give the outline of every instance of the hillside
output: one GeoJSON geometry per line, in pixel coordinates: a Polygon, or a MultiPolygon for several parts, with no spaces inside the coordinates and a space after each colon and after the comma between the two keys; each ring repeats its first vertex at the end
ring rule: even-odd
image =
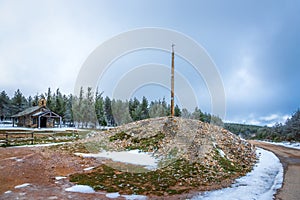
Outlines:
{"type": "Polygon", "coordinates": [[[255,137],[259,130],[260,129],[265,127],[254,125],[243,124],[233,123],[224,123],[224,128],[237,135],[241,137],[246,139],[250,139],[254,137],[255,137]]]}
{"type": "Polygon", "coordinates": [[[161,118],[148,119],[127,124],[105,132],[95,132],[86,139],[82,140],[71,145],[65,145],[59,148],[62,150],[74,153],[97,153],[101,151],[126,151],[136,149],[145,152],[151,152],[152,156],[156,158],[158,162],[157,168],[150,170],[140,169],[144,166],[137,166],[130,164],[108,161],[88,172],[74,174],[70,176],[70,180],[78,184],[91,185],[95,190],[111,192],[119,192],[125,194],[163,195],[184,193],[195,190],[209,190],[223,187],[230,184],[234,179],[245,174],[251,170],[256,158],[253,146],[226,130],[200,121],[180,118],[173,118],[163,117],[161,118]]]}

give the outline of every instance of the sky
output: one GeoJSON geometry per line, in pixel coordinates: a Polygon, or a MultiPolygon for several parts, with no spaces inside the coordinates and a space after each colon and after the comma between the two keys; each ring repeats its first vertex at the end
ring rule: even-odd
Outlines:
{"type": "MultiPolygon", "coordinates": [[[[269,0],[241,1],[236,0],[222,1],[215,0],[211,1],[158,1],[128,0],[92,1],[50,0],[40,1],[29,0],[25,1],[9,0],[0,0],[0,91],[5,90],[9,96],[13,96],[15,90],[20,89],[25,96],[45,93],[50,86],[54,91],[57,87],[65,94],[73,93],[77,76],[83,64],[91,53],[100,45],[114,36],[135,29],[147,27],[155,27],[177,31],[190,37],[204,48],[216,65],[223,83],[226,97],[226,112],[225,121],[262,125],[271,125],[277,122],[282,122],[300,107],[299,103],[300,95],[298,87],[300,83],[300,1],[273,1],[269,0]]],[[[195,78],[192,73],[178,67],[197,93],[200,99],[199,107],[206,112],[210,111],[210,96],[203,80],[198,89],[194,82],[195,78]]],[[[157,64],[161,62],[166,66],[170,64],[169,54],[146,51],[140,53],[149,59],[140,59],[139,65],[144,61],[150,63],[149,58],[153,58],[157,64]]],[[[133,93],[138,96],[154,94],[157,90],[160,96],[169,95],[167,89],[159,89],[155,86],[146,86],[133,93]]],[[[124,73],[135,65],[134,57],[138,59],[142,56],[138,53],[128,58],[120,58],[119,63],[128,65],[124,73]]],[[[107,81],[116,76],[123,76],[112,66],[107,81]]],[[[104,83],[99,83],[102,90],[109,89],[104,83]]],[[[185,64],[177,57],[177,64],[185,64]]]]}

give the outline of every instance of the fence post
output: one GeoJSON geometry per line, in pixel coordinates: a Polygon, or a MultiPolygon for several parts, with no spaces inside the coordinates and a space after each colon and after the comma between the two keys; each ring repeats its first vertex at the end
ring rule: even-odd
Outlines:
{"type": "Polygon", "coordinates": [[[32,131],[31,134],[32,139],[31,142],[32,146],[34,143],[34,131],[32,131]]]}
{"type": "Polygon", "coordinates": [[[8,132],[6,130],[6,145],[7,147],[9,143],[8,136],[8,132]]]}

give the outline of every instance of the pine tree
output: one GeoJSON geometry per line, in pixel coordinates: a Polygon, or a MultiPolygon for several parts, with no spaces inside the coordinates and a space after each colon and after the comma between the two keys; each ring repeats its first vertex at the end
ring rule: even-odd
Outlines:
{"type": "Polygon", "coordinates": [[[39,96],[38,92],[33,98],[32,106],[38,106],[39,96]]]}
{"type": "Polygon", "coordinates": [[[162,103],[159,99],[159,101],[151,101],[149,108],[149,115],[151,118],[167,116],[167,109],[165,101],[164,102],[164,99],[162,103]]]}
{"type": "Polygon", "coordinates": [[[89,125],[90,122],[93,126],[94,127],[96,127],[97,121],[95,114],[95,110],[94,97],[92,92],[92,88],[90,87],[88,87],[87,90],[86,98],[82,101],[84,102],[83,109],[83,115],[84,115],[83,119],[86,129],[89,125]]]}
{"type": "Polygon", "coordinates": [[[104,101],[102,96],[103,92],[101,93],[98,92],[98,88],[95,95],[95,111],[99,125],[104,126],[108,125],[107,124],[106,119],[105,121],[104,105],[104,101]]]}
{"type": "Polygon", "coordinates": [[[79,97],[75,96],[73,98],[72,107],[73,115],[73,119],[76,126],[79,127],[81,125],[82,129],[83,127],[83,120],[84,116],[83,114],[84,96],[84,92],[82,86],[80,89],[79,97]]]}
{"type": "Polygon", "coordinates": [[[104,110],[107,122],[108,125],[113,126],[115,125],[115,123],[112,111],[112,103],[109,97],[106,96],[105,100],[104,101],[104,110]]]}
{"type": "Polygon", "coordinates": [[[136,121],[140,119],[140,112],[139,108],[140,104],[139,100],[135,97],[132,101],[132,98],[129,102],[129,112],[130,116],[134,122],[135,121],[136,121]]]}
{"type": "Polygon", "coordinates": [[[65,112],[63,116],[64,122],[68,124],[69,127],[72,126],[73,122],[74,124],[73,117],[72,107],[73,103],[73,96],[71,93],[65,100],[65,112]]]}
{"type": "Polygon", "coordinates": [[[31,107],[33,103],[33,99],[30,95],[27,100],[28,104],[28,105],[26,106],[31,107]]]}
{"type": "Polygon", "coordinates": [[[190,119],[192,115],[186,108],[183,108],[182,111],[181,115],[183,118],[190,119]]]}
{"type": "Polygon", "coordinates": [[[15,114],[22,111],[26,108],[28,104],[26,99],[23,95],[19,89],[15,92],[14,96],[11,101],[12,106],[12,110],[13,114],[15,114]]]}
{"type": "Polygon", "coordinates": [[[204,115],[201,110],[197,107],[196,107],[194,111],[194,113],[193,111],[191,118],[192,116],[192,119],[200,120],[201,121],[205,121],[204,116],[204,115]]]}
{"type": "Polygon", "coordinates": [[[123,102],[120,100],[114,100],[113,98],[112,103],[112,111],[114,119],[116,124],[119,125],[125,124],[131,122],[131,118],[129,112],[129,102],[127,101],[123,102]]]}
{"type": "Polygon", "coordinates": [[[178,105],[176,105],[174,109],[174,115],[178,117],[182,116],[181,115],[181,111],[178,105]]]}
{"type": "Polygon", "coordinates": [[[54,110],[55,108],[55,101],[54,103],[52,93],[50,88],[51,87],[49,87],[47,92],[45,96],[46,96],[47,104],[47,106],[50,110],[54,110]]]}
{"type": "Polygon", "coordinates": [[[58,88],[56,91],[55,105],[54,109],[53,109],[55,113],[61,116],[63,116],[64,112],[65,112],[65,108],[63,96],[62,95],[58,88]]]}
{"type": "Polygon", "coordinates": [[[140,117],[141,121],[143,119],[145,119],[149,118],[148,101],[147,98],[144,96],[143,95],[142,101],[140,105],[140,115],[141,113],[140,117]]]}
{"type": "Polygon", "coordinates": [[[0,94],[0,120],[2,121],[7,117],[11,115],[11,111],[10,110],[11,104],[10,99],[6,93],[7,92],[3,91],[0,94]]]}

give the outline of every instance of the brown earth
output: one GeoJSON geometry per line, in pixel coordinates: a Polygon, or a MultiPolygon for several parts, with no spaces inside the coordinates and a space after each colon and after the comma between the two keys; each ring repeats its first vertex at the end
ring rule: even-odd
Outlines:
{"type": "Polygon", "coordinates": [[[76,199],[107,199],[105,195],[97,193],[95,194],[85,194],[65,191],[65,188],[72,186],[72,185],[67,179],[55,180],[55,177],[60,176],[67,176],[70,174],[77,172],[82,172],[84,168],[95,166],[99,161],[92,159],[83,159],[79,157],[48,151],[47,148],[37,147],[25,147],[21,148],[0,148],[0,199],[76,199]],[[25,183],[29,183],[29,186],[21,188],[16,188],[14,187],[25,183]]]}
{"type": "MultiPolygon", "coordinates": [[[[60,176],[66,176],[78,172],[83,172],[83,169],[89,167],[99,165],[101,161],[93,159],[83,159],[79,157],[68,154],[60,153],[54,151],[50,151],[46,148],[42,147],[20,147],[18,148],[0,148],[0,199],[85,199],[107,199],[103,193],[99,192],[92,194],[86,194],[70,192],[65,191],[65,188],[72,186],[73,184],[68,181],[68,179],[55,180],[55,177],[60,176]],[[29,183],[29,186],[21,188],[16,188],[14,187],[25,183],[29,183]],[[12,191],[8,193],[7,191],[12,191]]],[[[292,149],[261,142],[254,141],[250,141],[252,144],[274,152],[279,158],[283,164],[284,168],[284,181],[283,186],[278,192],[275,199],[282,200],[294,200],[299,199],[300,193],[299,187],[300,185],[300,150],[292,149]]],[[[189,196],[173,196],[168,199],[184,199],[189,196]]]]}
{"type": "Polygon", "coordinates": [[[282,200],[298,200],[300,197],[300,150],[285,147],[257,141],[248,141],[251,143],[257,146],[273,152],[280,160],[283,165],[284,169],[284,179],[283,186],[277,193],[275,197],[275,199],[282,200]]]}
{"type": "MultiPolygon", "coordinates": [[[[42,199],[66,199],[79,200],[84,199],[103,200],[108,199],[103,192],[98,192],[91,194],[87,194],[65,191],[66,188],[70,187],[75,184],[69,182],[68,178],[57,180],[54,177],[63,176],[68,177],[68,175],[75,173],[84,172],[84,169],[89,167],[98,166],[102,163],[110,162],[111,161],[88,158],[83,158],[65,153],[50,150],[46,147],[28,147],[6,148],[0,148],[0,200],[5,199],[42,199]],[[31,185],[21,188],[16,188],[14,187],[20,185],[27,183],[31,185]]],[[[158,200],[189,199],[201,190],[212,190],[230,186],[233,180],[221,183],[219,186],[213,186],[205,188],[201,188],[197,191],[191,191],[187,194],[157,197],[158,196],[150,196],[149,198],[158,200]]],[[[116,199],[124,199],[122,196],[116,199]]]]}

